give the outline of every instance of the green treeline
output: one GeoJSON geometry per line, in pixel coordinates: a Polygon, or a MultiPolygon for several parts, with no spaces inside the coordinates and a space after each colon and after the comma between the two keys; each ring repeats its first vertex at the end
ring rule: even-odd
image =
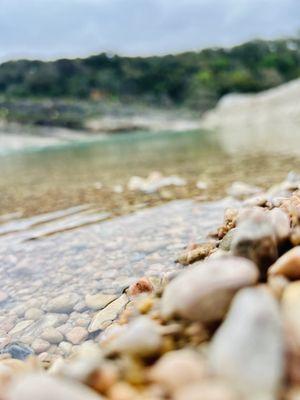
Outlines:
{"type": "Polygon", "coordinates": [[[229,49],[219,48],[206,49],[199,52],[191,52],[175,55],[148,57],[124,57],[101,54],[82,59],[63,59],[52,62],[31,61],[25,60],[6,62],[0,65],[0,96],[7,99],[42,98],[75,99],[118,101],[139,101],[148,104],[171,106],[182,106],[200,110],[204,110],[214,105],[221,96],[230,92],[256,92],[267,89],[300,76],[300,38],[269,41],[255,40],[229,49]]]}

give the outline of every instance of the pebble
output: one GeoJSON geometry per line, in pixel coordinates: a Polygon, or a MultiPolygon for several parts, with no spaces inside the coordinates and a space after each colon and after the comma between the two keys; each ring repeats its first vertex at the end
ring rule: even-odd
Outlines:
{"type": "Polygon", "coordinates": [[[41,354],[39,353],[47,352],[47,351],[50,347],[50,343],[42,339],[41,339],[38,338],[33,341],[31,346],[33,350],[34,350],[36,354],[41,354]]]}
{"type": "Polygon", "coordinates": [[[2,334],[4,335],[1,335],[0,340],[0,349],[4,348],[6,346],[10,343],[11,339],[12,338],[8,335],[6,334],[2,334]]]}
{"type": "Polygon", "coordinates": [[[24,360],[29,356],[33,354],[33,350],[29,347],[24,344],[24,343],[17,342],[13,342],[5,346],[1,352],[2,353],[6,353],[10,354],[12,358],[20,360],[24,360]]]}
{"type": "Polygon", "coordinates": [[[52,344],[56,344],[60,343],[63,339],[63,336],[61,332],[57,329],[52,327],[48,327],[42,332],[41,337],[43,339],[46,341],[47,341],[52,344]]]}
{"type": "Polygon", "coordinates": [[[33,321],[40,319],[44,313],[43,312],[43,311],[37,308],[29,308],[25,313],[25,318],[31,320],[35,320],[33,321]]]}
{"type": "Polygon", "coordinates": [[[171,282],[166,288],[162,296],[161,309],[163,317],[169,318],[175,315],[192,320],[203,322],[211,322],[222,319],[226,313],[233,297],[236,292],[243,287],[252,285],[258,281],[258,271],[255,265],[251,261],[237,257],[224,257],[216,259],[208,260],[199,263],[196,267],[191,267],[183,272],[171,282]]]}
{"type": "Polygon", "coordinates": [[[200,190],[206,190],[208,187],[208,183],[204,181],[199,180],[199,181],[196,182],[196,188],[198,188],[200,190]]]}
{"type": "Polygon", "coordinates": [[[188,249],[178,257],[177,261],[181,264],[184,265],[188,265],[197,261],[202,260],[208,256],[215,247],[215,243],[202,243],[204,244],[199,244],[192,248],[193,249],[188,249]]]}
{"type": "Polygon", "coordinates": [[[282,275],[290,279],[300,279],[300,246],[297,246],[285,253],[269,268],[268,273],[271,275],[282,275]]]}
{"type": "Polygon", "coordinates": [[[207,372],[206,366],[203,359],[193,350],[184,349],[184,350],[171,351],[163,355],[151,369],[149,373],[149,378],[152,382],[165,386],[170,393],[174,393],[183,386],[202,381],[205,379],[207,372]]]}
{"type": "Polygon", "coordinates": [[[12,330],[10,330],[9,334],[12,335],[19,333],[23,331],[31,325],[35,321],[31,320],[26,320],[18,323],[17,324],[12,330]]]}
{"type": "Polygon", "coordinates": [[[159,330],[159,326],[152,320],[145,316],[141,316],[130,323],[121,330],[120,334],[110,341],[108,343],[109,350],[113,352],[124,353],[142,357],[156,354],[160,349],[162,345],[162,337],[159,330]]]}
{"type": "Polygon", "coordinates": [[[87,339],[88,335],[88,331],[85,328],[78,326],[76,327],[75,327],[67,333],[66,334],[66,339],[70,342],[75,345],[82,343],[83,341],[87,339]]]}
{"type": "Polygon", "coordinates": [[[233,388],[227,385],[223,382],[219,382],[214,379],[214,380],[191,384],[182,388],[175,393],[174,400],[240,400],[240,396],[235,392],[233,388]]]}
{"type": "Polygon", "coordinates": [[[235,227],[228,232],[226,234],[222,239],[219,244],[219,248],[222,250],[226,251],[230,251],[232,242],[234,235],[235,234],[237,229],[235,227]]]}
{"type": "Polygon", "coordinates": [[[24,317],[24,315],[26,311],[26,307],[23,305],[19,305],[13,309],[13,312],[19,317],[24,317]]]}
{"type": "Polygon", "coordinates": [[[5,400],[60,400],[101,400],[102,396],[99,395],[85,386],[75,381],[70,382],[49,376],[44,373],[36,373],[27,375],[14,381],[9,390],[5,400]]]}
{"type": "Polygon", "coordinates": [[[282,242],[288,239],[289,236],[291,232],[290,221],[288,215],[283,211],[279,208],[273,208],[273,209],[269,211],[267,215],[275,230],[275,233],[277,237],[278,242],[282,242]]]}
{"type": "Polygon", "coordinates": [[[254,186],[252,186],[243,182],[235,182],[228,188],[227,193],[234,198],[240,200],[242,200],[251,196],[256,195],[262,192],[262,189],[258,187],[254,186]]]}
{"type": "Polygon", "coordinates": [[[136,282],[130,285],[127,292],[128,296],[136,296],[143,293],[151,292],[155,289],[154,288],[150,280],[146,277],[142,277],[136,282]]]}
{"type": "Polygon", "coordinates": [[[297,282],[290,283],[286,288],[283,293],[281,302],[283,317],[290,333],[292,333],[294,339],[293,340],[300,350],[300,281],[295,281],[297,282]]]}
{"type": "Polygon", "coordinates": [[[0,321],[1,330],[5,331],[6,333],[12,330],[15,325],[16,318],[14,317],[2,317],[0,321]]]}
{"type": "Polygon", "coordinates": [[[68,313],[72,312],[75,305],[77,301],[74,295],[70,294],[65,294],[57,297],[49,301],[49,302],[47,306],[47,311],[57,313],[68,313]]]}
{"type": "Polygon", "coordinates": [[[259,268],[261,272],[261,277],[265,278],[267,269],[277,258],[278,256],[276,231],[266,213],[262,211],[256,210],[246,216],[246,212],[242,219],[238,221],[237,228],[233,237],[231,246],[231,250],[234,255],[247,258],[253,261],[259,268]]]}
{"type": "Polygon", "coordinates": [[[213,371],[239,389],[246,399],[264,398],[269,399],[277,398],[279,386],[283,376],[283,338],[278,304],[269,290],[264,287],[243,289],[236,295],[226,319],[214,335],[210,347],[209,357],[213,371]]]}
{"type": "Polygon", "coordinates": [[[109,294],[98,293],[94,295],[86,295],[85,300],[86,306],[92,309],[93,310],[98,310],[102,309],[108,305],[110,303],[117,298],[117,297],[118,296],[109,294]]]}
{"type": "Polygon", "coordinates": [[[69,355],[71,352],[72,348],[72,344],[68,342],[64,341],[62,342],[57,346],[63,351],[63,352],[65,356],[69,355]]]}
{"type": "Polygon", "coordinates": [[[7,300],[9,296],[8,295],[7,293],[1,290],[0,291],[0,303],[1,303],[7,300]]]}
{"type": "Polygon", "coordinates": [[[88,328],[89,333],[95,332],[95,331],[104,329],[107,325],[107,321],[108,322],[115,320],[118,315],[122,310],[128,302],[128,297],[124,294],[109,304],[95,315],[88,328]]]}
{"type": "Polygon", "coordinates": [[[284,291],[288,285],[289,284],[289,280],[285,277],[282,275],[269,275],[268,278],[268,282],[267,282],[269,287],[276,298],[281,299],[282,296],[284,291]]]}
{"type": "Polygon", "coordinates": [[[57,327],[57,329],[61,334],[65,336],[73,327],[72,324],[68,322],[69,323],[66,323],[57,327]]]}
{"type": "Polygon", "coordinates": [[[300,385],[300,372],[299,368],[300,358],[300,281],[295,281],[297,282],[290,283],[286,288],[283,293],[281,301],[283,320],[286,334],[287,356],[287,369],[289,380],[293,383],[300,385]]]}

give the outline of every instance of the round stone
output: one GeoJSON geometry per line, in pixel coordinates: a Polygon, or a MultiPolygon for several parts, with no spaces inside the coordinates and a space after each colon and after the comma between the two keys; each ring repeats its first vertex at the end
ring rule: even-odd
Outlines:
{"type": "Polygon", "coordinates": [[[38,339],[40,338],[36,339],[35,339],[32,344],[32,349],[36,352],[34,353],[39,354],[47,351],[50,347],[50,343],[42,339],[38,339]]]}
{"type": "Polygon", "coordinates": [[[61,295],[49,301],[48,306],[47,304],[47,309],[49,312],[60,313],[68,313],[72,312],[77,301],[77,296],[75,296],[71,294],[64,294],[66,295],[61,295]]]}
{"type": "Polygon", "coordinates": [[[60,330],[50,327],[48,328],[46,328],[41,335],[41,338],[48,342],[52,344],[56,344],[60,343],[63,339],[63,335],[58,331],[60,330]]]}
{"type": "Polygon", "coordinates": [[[70,342],[75,345],[82,343],[88,336],[88,332],[85,328],[78,326],[70,330],[66,335],[66,339],[70,342]]]}

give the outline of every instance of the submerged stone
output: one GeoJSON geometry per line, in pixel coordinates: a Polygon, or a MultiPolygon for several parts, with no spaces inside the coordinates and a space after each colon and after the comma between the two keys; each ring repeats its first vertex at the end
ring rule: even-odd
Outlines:
{"type": "Polygon", "coordinates": [[[28,356],[32,355],[34,352],[31,348],[24,344],[20,342],[13,342],[6,346],[2,349],[1,353],[9,353],[13,359],[25,360],[28,356]]]}

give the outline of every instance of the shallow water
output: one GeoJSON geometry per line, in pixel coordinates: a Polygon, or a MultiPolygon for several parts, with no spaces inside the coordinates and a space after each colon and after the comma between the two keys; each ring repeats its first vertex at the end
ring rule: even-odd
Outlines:
{"type": "Polygon", "coordinates": [[[6,352],[11,344],[18,341],[40,353],[43,346],[36,342],[49,328],[53,328],[60,339],[47,347],[46,353],[68,355],[65,344],[68,340],[68,333],[77,325],[87,330],[85,340],[95,338],[102,330],[93,331],[89,328],[96,312],[88,307],[85,299],[87,295],[103,293],[119,296],[124,288],[143,274],[159,276],[178,271],[181,267],[173,261],[186,243],[203,241],[208,233],[221,223],[225,207],[232,206],[232,200],[203,204],[187,200],[178,201],[118,218],[112,218],[125,204],[124,213],[174,198],[178,199],[201,195],[201,199],[211,199],[223,196],[229,184],[238,179],[266,187],[279,181],[291,170],[299,171],[299,136],[281,137],[272,142],[272,136],[247,136],[199,131],[188,132],[151,134],[141,133],[115,135],[93,143],[72,144],[42,150],[33,148],[0,157],[0,276],[1,280],[0,301],[0,352],[6,352]],[[122,193],[115,193],[113,188],[117,183],[125,186],[132,175],[147,176],[152,170],[158,170],[167,175],[176,174],[187,179],[187,186],[164,189],[157,194],[141,195],[126,190],[122,193]],[[70,295],[72,306],[67,312],[57,312],[48,307],[50,300],[61,295],[70,295]],[[199,179],[208,183],[208,189],[200,191],[194,184],[199,179]]]}
{"type": "MultiPolygon", "coordinates": [[[[49,354],[65,354],[58,343],[68,341],[68,332],[78,325],[88,330],[85,340],[92,339],[102,332],[99,328],[95,332],[90,327],[96,311],[87,307],[86,296],[101,293],[121,296],[123,290],[140,277],[145,275],[159,278],[179,270],[183,267],[173,261],[187,243],[203,241],[208,233],[216,228],[222,220],[224,209],[235,204],[232,200],[226,199],[215,203],[201,205],[190,200],[175,201],[168,204],[99,223],[68,232],[60,231],[62,219],[66,223],[76,216],[78,221],[85,221],[87,210],[82,207],[63,212],[6,223],[0,233],[0,277],[1,281],[0,300],[1,307],[0,320],[0,352],[7,352],[11,343],[20,342],[35,348],[37,338],[44,338],[45,333],[49,328],[56,330],[61,339],[47,348],[49,354]],[[54,310],[49,307],[51,300],[61,295],[70,296],[73,304],[69,310],[54,310]]],[[[106,326],[112,322],[108,318],[106,326]]]]}
{"type": "Polygon", "coordinates": [[[92,143],[73,143],[53,148],[21,151],[0,157],[0,214],[15,212],[25,212],[26,216],[75,206],[86,203],[93,204],[105,211],[112,212],[122,208],[124,201],[128,207],[134,203],[147,203],[151,197],[143,197],[137,201],[135,195],[126,192],[120,195],[113,191],[113,185],[126,185],[132,175],[146,176],[154,169],[166,174],[176,174],[187,179],[188,183],[186,188],[171,191],[165,196],[152,196],[153,204],[159,200],[188,197],[199,194],[204,195],[208,199],[221,197],[230,183],[236,180],[242,180],[259,185],[268,186],[279,181],[291,170],[299,170],[298,152],[300,139],[298,134],[273,138],[272,134],[262,133],[244,136],[240,133],[225,134],[201,131],[169,133],[149,133],[141,132],[113,135],[92,143]],[[195,189],[195,184],[198,179],[208,182],[208,190],[204,193],[195,189]]]}

